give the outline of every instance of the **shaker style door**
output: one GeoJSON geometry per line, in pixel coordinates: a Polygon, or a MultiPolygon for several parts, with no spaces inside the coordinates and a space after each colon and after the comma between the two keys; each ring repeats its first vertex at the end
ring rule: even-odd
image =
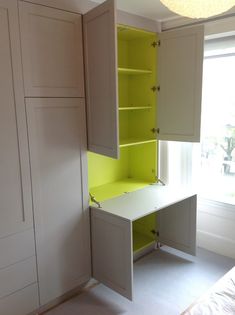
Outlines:
{"type": "Polygon", "coordinates": [[[158,140],[200,142],[201,101],[202,89],[203,48],[204,38],[204,29],[202,25],[189,28],[164,32],[159,34],[160,41],[159,52],[159,87],[157,119],[158,140]]]}
{"type": "Polygon", "coordinates": [[[88,134],[88,149],[93,152],[115,158],[119,158],[119,139],[118,116],[117,59],[117,46],[116,23],[116,9],[114,0],[108,0],[87,13],[84,16],[83,24],[84,28],[84,40],[85,62],[86,84],[87,110],[88,134]]]}

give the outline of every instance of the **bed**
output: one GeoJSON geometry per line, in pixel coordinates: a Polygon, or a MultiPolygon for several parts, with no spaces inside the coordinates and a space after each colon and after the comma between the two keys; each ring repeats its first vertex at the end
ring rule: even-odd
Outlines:
{"type": "Polygon", "coordinates": [[[201,297],[192,304],[188,309],[184,311],[181,315],[235,315],[235,266],[227,273],[213,286],[201,297]]]}

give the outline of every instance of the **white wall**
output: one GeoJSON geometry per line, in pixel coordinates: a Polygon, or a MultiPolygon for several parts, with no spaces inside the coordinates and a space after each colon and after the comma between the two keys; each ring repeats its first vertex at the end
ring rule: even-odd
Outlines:
{"type": "Polygon", "coordinates": [[[234,258],[235,260],[235,206],[209,200],[201,199],[198,202],[198,213],[197,236],[197,242],[198,246],[215,252],[219,254],[234,258]]]}

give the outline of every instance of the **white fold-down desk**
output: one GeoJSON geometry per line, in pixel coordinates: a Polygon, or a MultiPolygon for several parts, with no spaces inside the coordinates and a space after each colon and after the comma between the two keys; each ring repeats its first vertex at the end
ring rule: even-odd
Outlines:
{"type": "Polygon", "coordinates": [[[162,243],[190,254],[195,255],[196,245],[196,193],[184,187],[179,188],[155,184],[134,192],[126,193],[118,197],[101,202],[100,207],[92,205],[91,210],[92,248],[93,274],[94,278],[126,297],[132,300],[133,296],[133,257],[132,226],[133,222],[152,213],[157,213],[157,240],[162,243]]]}

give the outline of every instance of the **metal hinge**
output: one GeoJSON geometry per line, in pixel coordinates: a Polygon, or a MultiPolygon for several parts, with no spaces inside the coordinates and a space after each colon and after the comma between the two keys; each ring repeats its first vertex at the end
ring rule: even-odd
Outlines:
{"type": "Polygon", "coordinates": [[[158,93],[160,90],[160,85],[158,86],[152,86],[151,89],[154,93],[157,89],[158,93]]]}
{"type": "Polygon", "coordinates": [[[161,179],[157,178],[156,177],[157,182],[163,185],[164,187],[166,185],[161,179]]]}
{"type": "Polygon", "coordinates": [[[160,131],[160,128],[152,128],[150,131],[154,133],[158,133],[159,135],[160,131]]]}
{"type": "Polygon", "coordinates": [[[97,201],[93,195],[90,194],[92,193],[89,193],[91,201],[96,204],[98,208],[101,208],[101,206],[99,202],[97,201]]]}
{"type": "Polygon", "coordinates": [[[159,39],[158,41],[155,41],[150,45],[155,48],[156,46],[160,47],[161,43],[159,39]]]}
{"type": "Polygon", "coordinates": [[[158,238],[159,236],[160,235],[158,230],[152,229],[151,232],[152,234],[157,236],[158,238]]]}

